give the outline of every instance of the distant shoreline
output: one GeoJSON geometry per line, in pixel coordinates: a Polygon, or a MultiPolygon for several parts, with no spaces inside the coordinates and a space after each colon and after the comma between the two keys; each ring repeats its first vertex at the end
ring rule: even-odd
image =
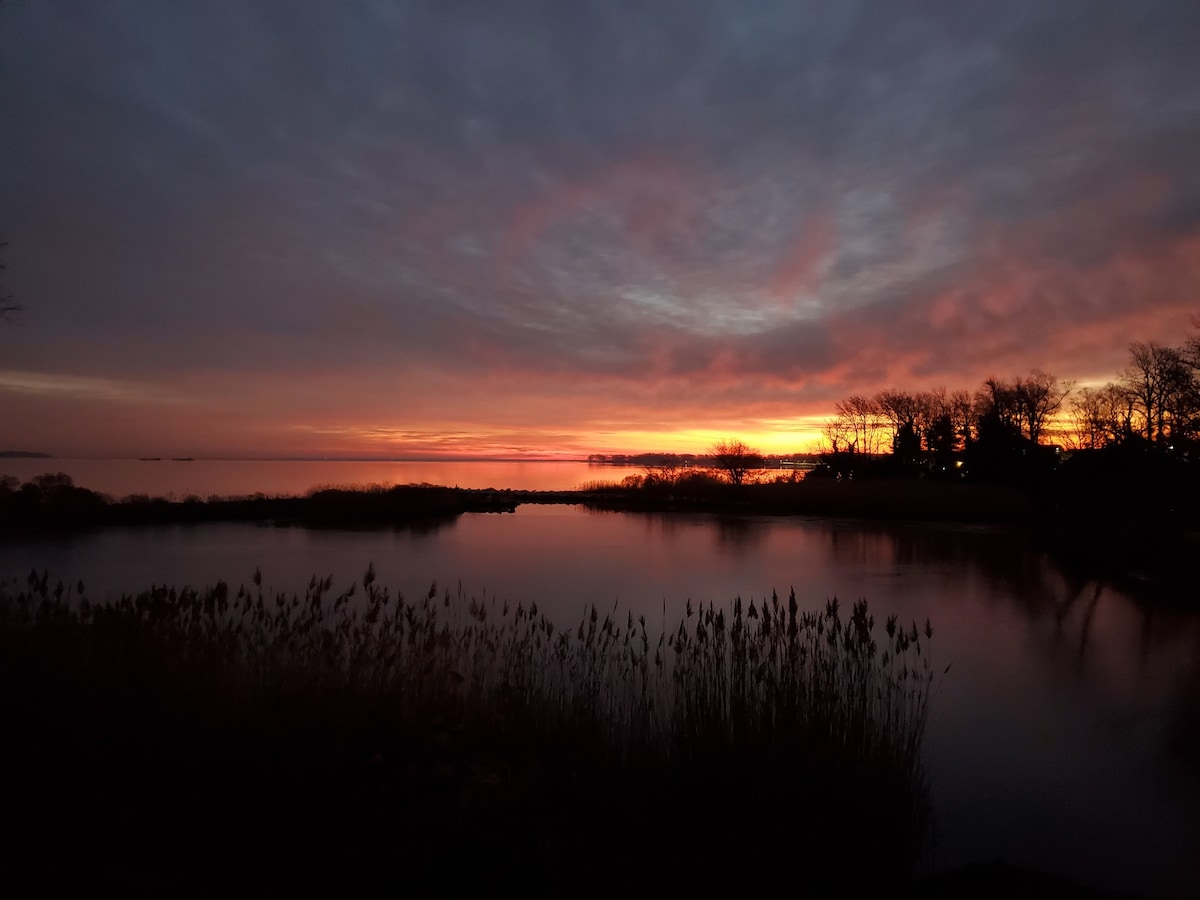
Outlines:
{"type": "Polygon", "coordinates": [[[592,468],[644,468],[640,463],[598,463],[590,461],[584,457],[560,458],[469,457],[336,457],[314,456],[219,456],[157,455],[151,454],[135,456],[61,456],[49,453],[14,451],[0,451],[0,459],[25,460],[54,460],[64,463],[98,463],[159,461],[163,462],[182,461],[209,463],[261,463],[396,464],[514,464],[577,465],[592,468]]]}

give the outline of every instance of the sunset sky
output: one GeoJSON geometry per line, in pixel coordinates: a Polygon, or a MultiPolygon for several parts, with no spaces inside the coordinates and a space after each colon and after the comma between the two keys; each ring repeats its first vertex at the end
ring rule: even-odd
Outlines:
{"type": "Polygon", "coordinates": [[[1081,383],[1109,381],[1125,364],[1130,340],[1185,341],[1200,307],[1200,2],[703,2],[283,2],[7,2],[0,3],[0,231],[4,288],[25,310],[0,325],[0,449],[33,449],[65,456],[506,456],[654,450],[702,451],[718,437],[737,436],[770,453],[810,449],[835,400],[892,386],[966,388],[1039,368],[1081,383]]]}

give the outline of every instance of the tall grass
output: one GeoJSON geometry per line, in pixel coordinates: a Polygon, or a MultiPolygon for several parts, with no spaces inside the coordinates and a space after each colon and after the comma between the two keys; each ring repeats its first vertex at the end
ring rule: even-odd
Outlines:
{"type": "Polygon", "coordinates": [[[663,852],[684,852],[698,823],[710,835],[762,829],[767,818],[787,809],[790,825],[763,845],[829,855],[851,827],[903,872],[920,855],[927,815],[919,755],[934,675],[927,648],[933,630],[887,618],[880,633],[865,601],[854,603],[847,617],[835,598],[818,611],[801,611],[795,596],[688,607],[676,627],[651,629],[642,616],[589,606],[576,626],[560,629],[536,607],[435,588],[410,601],[378,583],[372,566],[359,582],[335,594],[331,580],[313,578],[302,595],[265,591],[260,574],[236,590],[223,583],[203,590],[157,586],[104,603],[90,602],[82,584],[68,587],[34,571],[23,584],[0,585],[4,687],[27,724],[77,748],[137,749],[140,758],[212,760],[340,782],[350,771],[385,789],[388,827],[427,854],[465,834],[507,847],[519,834],[550,850],[577,848],[616,828],[629,838],[653,836],[663,852]]]}

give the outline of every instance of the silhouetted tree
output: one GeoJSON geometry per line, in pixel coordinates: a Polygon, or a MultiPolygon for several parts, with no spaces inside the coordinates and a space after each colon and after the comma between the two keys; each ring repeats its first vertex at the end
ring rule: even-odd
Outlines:
{"type": "Polygon", "coordinates": [[[976,417],[980,422],[986,416],[990,416],[1005,426],[1015,429],[1033,444],[1039,444],[1044,429],[1049,419],[1059,410],[1074,383],[1060,383],[1056,377],[1044,371],[1035,369],[1026,377],[1005,381],[993,377],[988,379],[976,398],[976,417]]]}
{"type": "Polygon", "coordinates": [[[852,451],[852,436],[849,426],[840,416],[826,421],[822,429],[823,443],[822,452],[827,455],[852,451]]]}
{"type": "Polygon", "coordinates": [[[954,465],[954,456],[958,446],[958,438],[952,418],[948,413],[938,413],[924,430],[925,445],[933,457],[933,472],[938,473],[950,472],[954,465]]]}
{"type": "Polygon", "coordinates": [[[902,466],[909,467],[919,463],[921,456],[921,438],[913,423],[906,422],[900,425],[893,440],[893,454],[902,466]]]}
{"type": "Polygon", "coordinates": [[[835,404],[835,411],[842,427],[845,449],[862,454],[874,455],[880,452],[882,435],[886,421],[876,398],[854,395],[835,404]]]}
{"type": "Polygon", "coordinates": [[[913,463],[920,458],[921,439],[918,424],[922,419],[922,401],[919,395],[892,388],[880,392],[874,399],[879,412],[890,428],[891,432],[891,448],[894,456],[903,464],[913,463]]]}
{"type": "Polygon", "coordinates": [[[987,482],[1007,481],[1017,473],[1024,448],[1027,442],[1018,424],[1007,415],[1008,411],[1003,405],[985,406],[977,419],[975,437],[967,443],[964,454],[969,477],[973,480],[987,482]]]}
{"type": "Polygon", "coordinates": [[[974,401],[974,412],[976,435],[977,440],[994,437],[1001,425],[1006,430],[1020,434],[1024,431],[1023,406],[1019,403],[1016,385],[1012,382],[990,377],[976,394],[974,401]]]}
{"type": "Polygon", "coordinates": [[[1073,443],[1077,449],[1099,449],[1124,442],[1132,430],[1132,402],[1129,393],[1120,386],[1111,382],[1100,388],[1083,388],[1071,399],[1071,419],[1073,430],[1073,443]]]}
{"type": "Polygon", "coordinates": [[[763,466],[763,456],[738,439],[727,439],[715,443],[709,452],[716,468],[722,471],[733,485],[741,485],[749,474],[763,466]]]}
{"type": "Polygon", "coordinates": [[[1130,345],[1131,362],[1121,375],[1121,384],[1127,393],[1131,404],[1131,429],[1155,447],[1164,448],[1174,441],[1185,439],[1196,416],[1196,388],[1194,371],[1187,363],[1183,351],[1152,342],[1146,343],[1136,342],[1130,345]]]}
{"type": "MultiPolygon", "coordinates": [[[[11,295],[4,292],[3,285],[0,283],[0,320],[6,317],[10,314],[20,311],[22,307],[14,301],[11,295]]],[[[7,242],[0,240],[0,252],[7,246],[7,242]]],[[[0,271],[4,271],[5,267],[0,261],[0,271]]]]}
{"type": "Polygon", "coordinates": [[[1073,382],[1060,383],[1056,377],[1039,369],[1034,369],[1027,378],[1015,380],[1016,403],[1021,406],[1026,435],[1032,444],[1039,444],[1043,430],[1047,422],[1061,407],[1064,400],[1073,387],[1073,382]]]}
{"type": "Polygon", "coordinates": [[[946,473],[954,470],[955,457],[964,447],[967,440],[973,436],[974,415],[972,398],[966,390],[958,390],[948,393],[944,387],[919,395],[920,407],[919,430],[926,448],[932,456],[933,469],[934,473],[946,473]]]}

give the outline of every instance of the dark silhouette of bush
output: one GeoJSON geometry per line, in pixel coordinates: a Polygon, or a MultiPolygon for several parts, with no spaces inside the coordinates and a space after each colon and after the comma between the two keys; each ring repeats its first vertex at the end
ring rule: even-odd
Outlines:
{"type": "Polygon", "coordinates": [[[737,439],[727,439],[716,442],[709,450],[709,455],[716,470],[721,471],[733,486],[740,486],[757,470],[763,467],[764,459],[761,453],[737,439]]]}
{"type": "Polygon", "coordinates": [[[506,491],[474,490],[418,485],[356,489],[333,488],[314,491],[305,497],[270,497],[260,494],[248,497],[172,500],[135,494],[117,502],[108,496],[76,486],[68,475],[60,473],[40,475],[20,486],[15,479],[6,476],[0,483],[0,531],[72,530],[108,526],[229,521],[262,521],[318,527],[356,528],[401,525],[408,527],[433,527],[451,521],[464,511],[505,512],[515,509],[515,495],[506,491]]]}

